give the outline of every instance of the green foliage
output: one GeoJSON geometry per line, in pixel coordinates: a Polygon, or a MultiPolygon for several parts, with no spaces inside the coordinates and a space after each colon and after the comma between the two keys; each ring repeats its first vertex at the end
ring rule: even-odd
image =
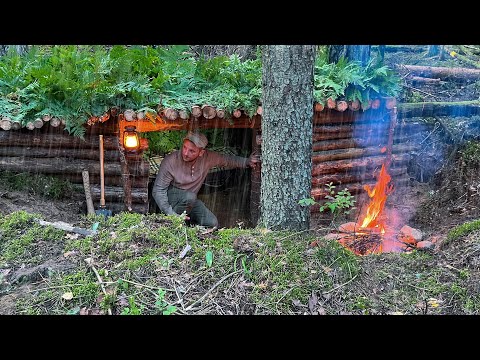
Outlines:
{"type": "Polygon", "coordinates": [[[366,104],[370,99],[387,96],[394,96],[398,95],[400,88],[399,78],[386,66],[372,58],[365,67],[361,66],[360,62],[348,61],[343,57],[336,63],[328,63],[325,54],[319,53],[316,59],[314,81],[315,86],[314,91],[314,97],[317,102],[324,103],[329,98],[336,99],[343,98],[349,101],[359,100],[362,104],[366,104]]]}
{"type": "Polygon", "coordinates": [[[478,220],[471,221],[457,226],[450,230],[447,235],[447,241],[455,240],[472,232],[480,229],[480,219],[476,219],[478,220]]]}
{"type": "MultiPolygon", "coordinates": [[[[354,205],[355,201],[354,196],[346,189],[342,190],[338,192],[335,192],[335,187],[332,182],[325,184],[328,193],[325,197],[328,201],[324,202],[319,208],[321,212],[326,211],[324,210],[329,209],[332,213],[337,214],[341,212],[345,214],[350,214],[351,210],[355,209],[354,205]]],[[[302,206],[312,206],[318,203],[312,198],[307,198],[297,201],[302,206]]]]}
{"type": "Polygon", "coordinates": [[[32,194],[41,196],[52,199],[63,199],[70,198],[75,189],[72,183],[67,180],[52,176],[48,176],[43,174],[18,173],[7,171],[0,171],[0,181],[10,190],[27,191],[32,194]]]}
{"type": "Polygon", "coordinates": [[[143,305],[140,305],[140,307],[137,306],[135,302],[135,300],[133,296],[130,296],[128,300],[129,302],[129,307],[124,307],[121,312],[120,315],[141,315],[143,310],[143,305]]]}
{"type": "Polygon", "coordinates": [[[174,313],[177,309],[175,306],[168,304],[165,300],[166,290],[162,289],[159,289],[156,298],[155,306],[158,310],[162,312],[162,315],[170,315],[174,313]]]}
{"type": "Polygon", "coordinates": [[[476,141],[468,141],[460,152],[465,163],[468,167],[470,167],[474,168],[479,166],[480,164],[480,142],[476,141]]]}
{"type": "Polygon", "coordinates": [[[207,251],[205,255],[205,259],[207,264],[207,267],[211,267],[213,262],[213,252],[209,250],[210,251],[207,251]]]}
{"type": "Polygon", "coordinates": [[[143,136],[149,140],[149,148],[146,152],[147,155],[164,155],[169,153],[176,149],[180,149],[182,145],[183,138],[185,137],[186,131],[163,131],[159,132],[153,132],[145,133],[143,136]]]}
{"type": "MultiPolygon", "coordinates": [[[[215,57],[211,59],[195,58],[186,45],[156,46],[114,46],[109,50],[101,46],[86,46],[59,45],[55,46],[32,46],[29,52],[21,56],[12,51],[0,57],[0,105],[2,115],[24,124],[46,114],[65,119],[65,129],[71,134],[82,137],[86,130],[84,125],[90,116],[101,116],[111,108],[116,107],[123,111],[127,109],[147,109],[154,114],[157,105],[189,111],[193,105],[209,104],[217,108],[222,108],[229,114],[236,109],[242,109],[252,117],[261,101],[262,89],[262,75],[261,56],[254,60],[242,60],[236,55],[215,57]]],[[[336,64],[328,64],[320,53],[316,61],[314,98],[323,104],[326,99],[344,97],[348,100],[360,99],[363,103],[376,96],[395,96],[398,91],[398,81],[387,68],[371,60],[364,69],[357,63],[342,59],[336,64]]],[[[163,144],[159,150],[171,149],[171,144],[163,144]]]]}

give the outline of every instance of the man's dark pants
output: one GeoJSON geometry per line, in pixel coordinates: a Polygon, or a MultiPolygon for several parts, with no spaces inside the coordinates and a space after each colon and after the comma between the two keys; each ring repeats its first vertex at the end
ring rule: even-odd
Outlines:
{"type": "Polygon", "coordinates": [[[169,186],[167,193],[169,202],[176,213],[181,214],[184,210],[190,218],[190,222],[207,227],[218,227],[218,222],[217,218],[205,205],[201,200],[197,199],[197,195],[192,192],[177,188],[173,186],[169,186]]]}

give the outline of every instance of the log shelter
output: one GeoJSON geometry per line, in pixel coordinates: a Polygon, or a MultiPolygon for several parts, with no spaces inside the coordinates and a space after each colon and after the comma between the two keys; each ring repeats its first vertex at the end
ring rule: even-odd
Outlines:
{"type": "MultiPolygon", "coordinates": [[[[82,170],[88,170],[93,201],[97,204],[100,197],[99,174],[99,134],[104,134],[105,164],[105,198],[107,207],[115,213],[126,211],[148,214],[150,201],[149,186],[150,162],[142,155],[148,147],[148,140],[141,137],[139,152],[132,153],[123,152],[123,134],[127,126],[134,126],[138,134],[155,131],[210,129],[252,129],[252,150],[261,155],[261,106],[251,118],[239,109],[227,115],[223,110],[204,105],[192,107],[190,115],[171,109],[164,109],[154,117],[139,111],[127,110],[118,114],[111,112],[111,116],[89,119],[84,139],[69,135],[62,124],[45,119],[34,127],[13,128],[3,121],[0,125],[0,169],[21,172],[43,173],[63,177],[75,183],[82,184],[82,170]]],[[[396,123],[396,102],[394,98],[382,98],[373,101],[363,108],[357,103],[342,101],[331,101],[325,106],[316,102],[313,120],[312,159],[312,197],[320,203],[327,193],[325,185],[331,183],[340,189],[347,188],[353,195],[362,192],[364,184],[374,185],[375,173],[388,156],[393,181],[399,186],[408,180],[407,171],[408,153],[417,146],[408,143],[408,136],[398,135],[398,129],[404,125],[396,123]]],[[[257,222],[259,216],[261,165],[250,173],[250,215],[253,225],[257,222]]],[[[312,206],[312,212],[319,209],[312,206]]]]}

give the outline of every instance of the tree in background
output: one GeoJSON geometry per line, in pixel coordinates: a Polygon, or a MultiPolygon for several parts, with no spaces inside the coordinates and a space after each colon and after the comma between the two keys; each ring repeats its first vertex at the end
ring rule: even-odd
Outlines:
{"type": "Polygon", "coordinates": [[[366,66],[370,58],[371,49],[371,45],[330,45],[328,48],[328,63],[337,63],[342,56],[349,60],[354,61],[359,61],[362,66],[366,66]]]}
{"type": "Polygon", "coordinates": [[[19,55],[22,55],[28,51],[29,46],[27,45],[0,45],[0,56],[5,55],[9,50],[13,48],[19,55]]]}
{"type": "Polygon", "coordinates": [[[310,208],[299,206],[299,200],[310,197],[311,189],[311,171],[312,131],[314,74],[315,52],[317,47],[308,45],[268,45],[262,50],[263,60],[262,81],[263,97],[262,104],[263,108],[262,123],[262,167],[261,171],[260,222],[267,228],[277,230],[301,230],[308,229],[310,225],[310,208]]]}

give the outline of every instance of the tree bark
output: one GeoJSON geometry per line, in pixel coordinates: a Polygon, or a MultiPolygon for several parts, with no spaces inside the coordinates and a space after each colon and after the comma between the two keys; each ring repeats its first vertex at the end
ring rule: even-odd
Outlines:
{"type": "Polygon", "coordinates": [[[371,45],[330,45],[328,52],[328,63],[336,63],[343,57],[348,60],[353,61],[358,61],[363,67],[366,66],[370,58],[371,49],[371,45]]]}
{"type": "Polygon", "coordinates": [[[271,229],[294,230],[301,230],[308,229],[310,225],[310,209],[299,205],[299,200],[310,197],[311,179],[312,122],[314,106],[313,87],[313,81],[315,46],[305,45],[267,45],[263,53],[263,71],[262,78],[263,82],[262,153],[261,184],[261,218],[264,226],[271,229]]]}

